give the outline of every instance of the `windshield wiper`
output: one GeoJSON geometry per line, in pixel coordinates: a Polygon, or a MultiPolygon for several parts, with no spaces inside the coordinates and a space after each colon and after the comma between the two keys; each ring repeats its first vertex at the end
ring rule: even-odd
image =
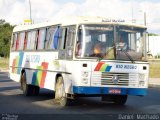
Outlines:
{"type": "MultiPolygon", "coordinates": [[[[125,48],[123,47],[127,47],[125,45],[118,51],[122,51],[124,54],[125,52],[125,54],[133,64],[134,63],[136,62],[132,59],[131,55],[127,54],[129,53],[125,51],[127,50],[122,50],[125,48]]],[[[116,44],[114,42],[114,47],[116,50],[117,52],[116,44]]]]}
{"type": "Polygon", "coordinates": [[[129,53],[124,50],[123,49],[122,51],[123,47],[120,51],[124,52],[125,54],[133,64],[134,63],[136,62],[132,59],[131,55],[127,54],[129,53]]]}

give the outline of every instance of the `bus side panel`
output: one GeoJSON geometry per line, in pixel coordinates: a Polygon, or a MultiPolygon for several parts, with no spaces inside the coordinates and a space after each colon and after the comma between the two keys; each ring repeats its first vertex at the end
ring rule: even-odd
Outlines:
{"type": "Polygon", "coordinates": [[[9,75],[10,79],[15,80],[13,81],[19,82],[20,80],[21,68],[23,61],[24,54],[20,52],[11,52],[10,54],[9,69],[9,75]]]}
{"type": "Polygon", "coordinates": [[[28,64],[26,65],[25,63],[24,68],[26,68],[27,79],[27,83],[30,84],[38,86],[42,88],[46,88],[52,90],[54,90],[56,74],[57,74],[57,70],[55,65],[54,64],[55,58],[56,60],[58,55],[57,52],[29,52],[31,53],[26,53],[26,61],[30,61],[26,63],[28,64]]]}
{"type": "Polygon", "coordinates": [[[12,80],[19,82],[20,80],[21,70],[24,69],[25,69],[26,75],[26,79],[28,84],[37,85],[35,86],[40,86],[41,88],[45,88],[49,89],[54,90],[55,84],[55,80],[57,73],[65,72],[65,70],[63,66],[60,66],[60,63],[57,62],[58,54],[58,52],[11,52],[10,55],[10,70],[9,68],[10,75],[9,75],[12,80]]]}
{"type": "Polygon", "coordinates": [[[66,64],[66,73],[67,73],[69,74],[65,74],[64,83],[65,81],[65,89],[66,93],[71,93],[72,95],[73,91],[73,86],[90,86],[90,78],[91,74],[90,76],[91,70],[91,62],[83,61],[76,61],[70,60],[72,61],[67,60],[69,61],[64,61],[66,64]],[[84,74],[85,72],[87,75],[86,77],[84,74]],[[88,66],[85,66],[86,65],[88,66]]]}

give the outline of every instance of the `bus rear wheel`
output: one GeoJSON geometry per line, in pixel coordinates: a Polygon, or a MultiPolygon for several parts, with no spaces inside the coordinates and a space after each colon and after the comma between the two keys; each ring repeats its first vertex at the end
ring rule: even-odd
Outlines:
{"type": "Polygon", "coordinates": [[[32,95],[32,86],[27,84],[26,79],[26,74],[27,73],[23,72],[21,78],[21,88],[23,92],[23,93],[25,96],[29,96],[32,95]]]}
{"type": "Polygon", "coordinates": [[[55,87],[55,98],[60,104],[60,105],[64,107],[65,106],[69,106],[71,102],[71,100],[67,98],[67,94],[65,92],[64,84],[62,76],[59,76],[57,79],[57,81],[55,87]]]}
{"type": "Polygon", "coordinates": [[[23,72],[21,78],[21,88],[23,92],[23,93],[25,96],[38,95],[39,93],[39,87],[38,86],[28,85],[26,81],[26,74],[27,73],[23,72]]]}
{"type": "Polygon", "coordinates": [[[32,86],[32,95],[36,96],[39,95],[40,88],[37,86],[30,85],[32,86]]]}

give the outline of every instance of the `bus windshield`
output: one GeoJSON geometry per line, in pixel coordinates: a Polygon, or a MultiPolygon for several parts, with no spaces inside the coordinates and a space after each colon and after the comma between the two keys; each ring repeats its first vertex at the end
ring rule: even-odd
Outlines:
{"type": "Polygon", "coordinates": [[[138,60],[142,60],[144,56],[143,52],[144,42],[144,35],[145,29],[143,28],[137,28],[125,26],[123,25],[124,26],[103,25],[82,25],[79,27],[78,34],[78,38],[76,48],[76,57],[81,58],[86,58],[95,59],[95,57],[98,58],[102,59],[115,60],[129,60],[133,61],[138,60]]]}

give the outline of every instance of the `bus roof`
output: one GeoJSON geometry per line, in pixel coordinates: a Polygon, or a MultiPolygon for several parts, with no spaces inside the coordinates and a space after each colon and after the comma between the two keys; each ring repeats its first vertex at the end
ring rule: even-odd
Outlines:
{"type": "Polygon", "coordinates": [[[14,32],[16,32],[28,30],[39,28],[47,27],[50,26],[54,26],[58,25],[63,26],[73,25],[82,24],[100,24],[105,25],[103,24],[114,25],[119,25],[131,27],[136,27],[144,29],[146,29],[146,26],[142,25],[136,25],[138,24],[124,22],[123,20],[115,20],[102,17],[88,17],[82,16],[80,17],[69,17],[65,19],[59,20],[57,21],[59,22],[48,22],[35,24],[27,25],[20,25],[15,27],[13,31],[14,32]]]}
{"type": "Polygon", "coordinates": [[[53,25],[57,26],[55,25],[60,25],[60,23],[52,22],[44,22],[46,23],[42,23],[27,25],[20,25],[16,26],[13,30],[13,32],[16,32],[28,30],[39,28],[42,28],[50,26],[55,26],[53,25]]]}

